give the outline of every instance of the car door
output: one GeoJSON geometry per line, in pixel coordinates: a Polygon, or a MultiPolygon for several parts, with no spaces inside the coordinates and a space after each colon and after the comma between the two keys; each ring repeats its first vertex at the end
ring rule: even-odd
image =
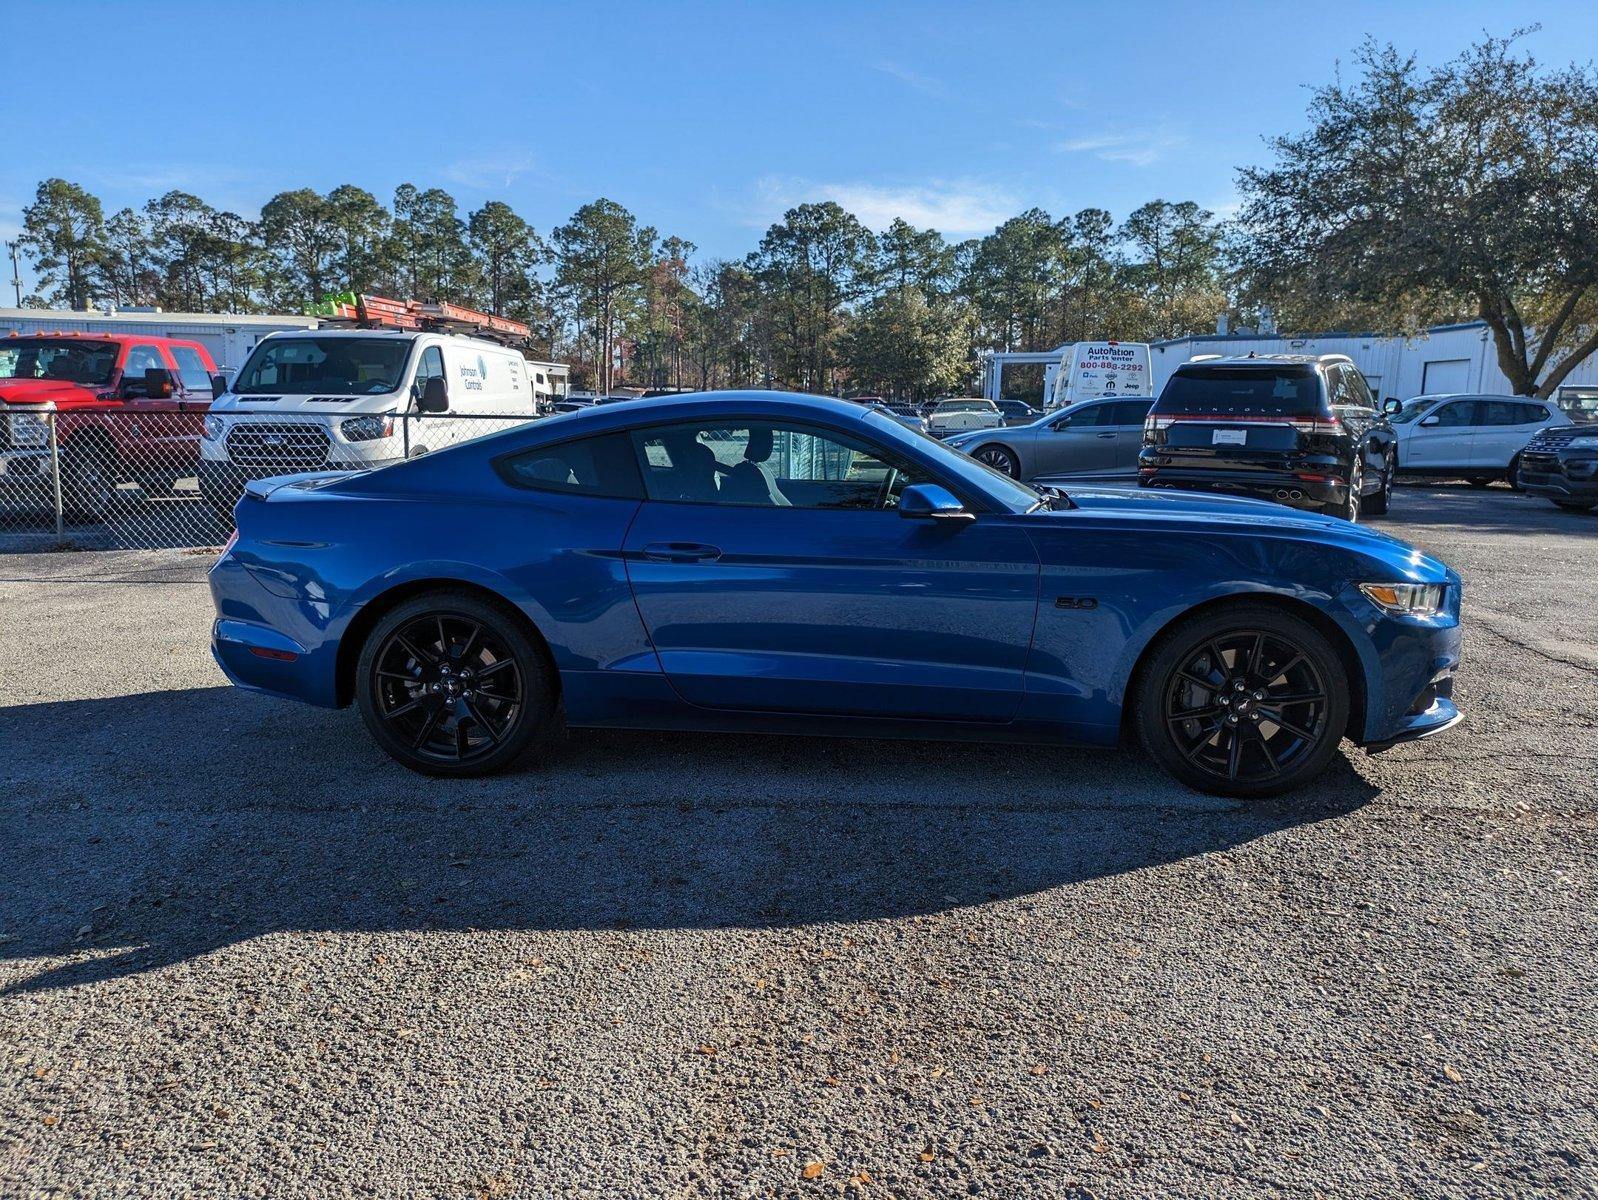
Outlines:
{"type": "Polygon", "coordinates": [[[1041,476],[1113,473],[1117,465],[1120,435],[1114,424],[1114,402],[1094,402],[1074,406],[1046,425],[1039,433],[1035,448],[1036,465],[1034,475],[1041,476]]]}
{"type": "Polygon", "coordinates": [[[1477,428],[1474,423],[1477,407],[1476,400],[1462,399],[1444,402],[1416,421],[1402,453],[1401,464],[1406,467],[1430,470],[1467,467],[1473,463],[1473,443],[1477,428]]]}
{"type": "Polygon", "coordinates": [[[125,347],[117,392],[125,414],[119,417],[121,458],[128,474],[163,488],[173,479],[192,474],[197,463],[201,416],[186,418],[182,410],[176,365],[157,343],[132,342],[125,347]],[[147,385],[147,370],[164,370],[171,379],[172,395],[151,395],[147,385]]]}
{"type": "Polygon", "coordinates": [[[1509,400],[1478,400],[1480,427],[1473,445],[1474,465],[1504,470],[1548,418],[1547,410],[1541,405],[1509,400]]]}
{"type": "Polygon", "coordinates": [[[1150,399],[1117,401],[1112,405],[1114,428],[1117,434],[1116,445],[1115,474],[1135,478],[1139,454],[1142,445],[1145,422],[1154,400],[1150,399]]]}
{"type": "Polygon", "coordinates": [[[1018,708],[1037,601],[1039,561],[1030,541],[1015,525],[980,515],[969,521],[906,520],[896,510],[898,496],[909,483],[932,481],[926,471],[854,433],[785,420],[731,417],[638,430],[632,434],[647,497],[628,533],[623,553],[639,610],[667,678],[685,701],[708,708],[991,722],[1009,720],[1018,708]]]}

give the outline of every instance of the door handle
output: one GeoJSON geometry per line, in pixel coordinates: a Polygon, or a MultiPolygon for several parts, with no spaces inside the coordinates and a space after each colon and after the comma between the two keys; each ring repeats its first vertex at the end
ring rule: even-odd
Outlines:
{"type": "Polygon", "coordinates": [[[1100,433],[1096,435],[1099,439],[1107,439],[1116,437],[1118,434],[1111,432],[1107,432],[1103,433],[1100,433]]]}
{"type": "Polygon", "coordinates": [[[665,542],[648,544],[643,549],[643,553],[646,558],[657,561],[686,563],[690,562],[713,561],[720,558],[722,552],[719,547],[698,543],[665,542]]]}

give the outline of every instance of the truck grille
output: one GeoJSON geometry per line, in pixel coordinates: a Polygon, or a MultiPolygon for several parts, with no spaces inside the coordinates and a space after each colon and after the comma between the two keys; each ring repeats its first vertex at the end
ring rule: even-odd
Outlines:
{"type": "Polygon", "coordinates": [[[285,473],[318,470],[326,465],[329,442],[327,431],[319,424],[305,423],[251,423],[236,425],[228,434],[226,441],[229,458],[235,466],[246,470],[285,473]]]}
{"type": "Polygon", "coordinates": [[[1538,434],[1525,449],[1529,451],[1548,453],[1564,447],[1577,436],[1592,436],[1591,431],[1573,427],[1564,429],[1547,431],[1538,434]]]}

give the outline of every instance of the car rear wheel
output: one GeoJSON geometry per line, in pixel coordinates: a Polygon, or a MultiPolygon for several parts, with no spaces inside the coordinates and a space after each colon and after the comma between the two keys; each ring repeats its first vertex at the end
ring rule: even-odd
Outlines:
{"type": "Polygon", "coordinates": [[[1489,476],[1473,476],[1468,479],[1469,485],[1473,488],[1482,489],[1486,489],[1491,483],[1493,479],[1489,476]]]}
{"type": "Polygon", "coordinates": [[[1525,491],[1520,477],[1521,467],[1521,456],[1517,453],[1511,461],[1507,471],[1506,479],[1510,487],[1517,492],[1525,491]]]}
{"type": "Polygon", "coordinates": [[[1145,749],[1179,781],[1204,792],[1243,798],[1261,798],[1289,791],[1321,773],[1336,753],[1349,714],[1348,681],[1339,658],[1325,637],[1307,622],[1271,606],[1241,602],[1190,619],[1160,637],[1148,654],[1133,701],[1134,720],[1145,749]]]}
{"type": "Polygon", "coordinates": [[[1016,456],[1003,446],[989,445],[980,448],[973,457],[979,461],[1013,478],[1020,479],[1020,467],[1016,456]]]}
{"type": "Polygon", "coordinates": [[[476,776],[504,769],[554,726],[555,712],[553,681],[543,653],[517,617],[505,608],[463,592],[444,591],[425,594],[402,604],[378,621],[364,643],[357,669],[356,697],[363,718],[374,738],[391,757],[414,771],[437,776],[476,776]]]}
{"type": "Polygon", "coordinates": [[[1598,505],[1598,501],[1554,499],[1553,503],[1559,508],[1569,511],[1589,511],[1598,505]]]}

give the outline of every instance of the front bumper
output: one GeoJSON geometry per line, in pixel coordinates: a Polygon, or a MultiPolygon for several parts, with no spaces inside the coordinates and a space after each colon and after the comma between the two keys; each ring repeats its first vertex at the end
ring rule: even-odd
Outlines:
{"type": "Polygon", "coordinates": [[[1274,501],[1294,508],[1317,512],[1339,513],[1347,506],[1349,491],[1348,483],[1340,480],[1306,480],[1288,472],[1224,471],[1140,466],[1138,470],[1138,482],[1141,487],[1202,491],[1274,501]]]}
{"type": "Polygon", "coordinates": [[[1598,456],[1585,452],[1565,455],[1524,452],[1521,457],[1519,481],[1525,490],[1536,495],[1557,499],[1598,500],[1598,456]]]}
{"type": "Polygon", "coordinates": [[[0,452],[0,488],[8,490],[33,490],[52,487],[53,475],[49,450],[41,448],[19,448],[0,452]]]}
{"type": "Polygon", "coordinates": [[[1459,622],[1460,580],[1452,571],[1447,576],[1447,599],[1444,610],[1433,616],[1391,614],[1379,608],[1352,584],[1339,597],[1344,612],[1338,619],[1348,627],[1365,668],[1364,720],[1361,735],[1351,739],[1373,751],[1447,731],[1463,719],[1453,700],[1454,675],[1460,665],[1461,631],[1459,622]]]}

